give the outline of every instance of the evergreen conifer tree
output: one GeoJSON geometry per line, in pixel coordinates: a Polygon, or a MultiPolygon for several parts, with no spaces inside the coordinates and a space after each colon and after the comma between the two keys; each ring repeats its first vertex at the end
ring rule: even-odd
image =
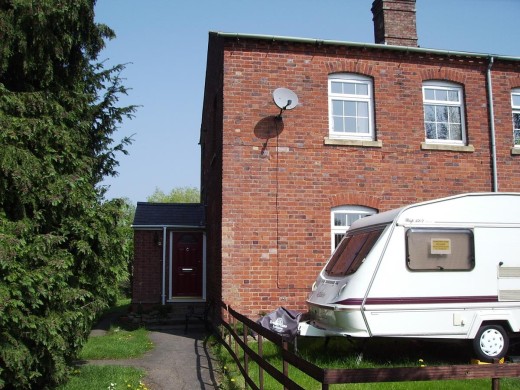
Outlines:
{"type": "Polygon", "coordinates": [[[114,132],[124,118],[131,117],[135,107],[117,107],[118,97],[127,92],[119,77],[124,65],[107,68],[97,60],[105,41],[115,36],[111,29],[94,21],[94,0],[0,0],[0,388],[53,388],[66,378],[71,364],[87,337],[95,316],[117,297],[117,285],[128,276],[128,230],[122,223],[123,201],[106,201],[101,183],[105,176],[116,174],[118,152],[126,153],[125,147],[131,140],[113,141],[114,132]]]}

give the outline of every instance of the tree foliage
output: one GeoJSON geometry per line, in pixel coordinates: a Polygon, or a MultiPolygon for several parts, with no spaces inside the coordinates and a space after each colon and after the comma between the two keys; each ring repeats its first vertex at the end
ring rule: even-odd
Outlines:
{"type": "Polygon", "coordinates": [[[115,37],[113,31],[106,26],[94,23],[94,0],[1,0],[0,6],[0,388],[52,388],[66,378],[71,363],[86,339],[96,314],[117,296],[117,286],[126,278],[130,248],[125,223],[125,202],[121,200],[105,201],[100,183],[104,176],[116,174],[118,152],[124,152],[129,139],[114,143],[112,137],[119,123],[134,112],[135,107],[116,107],[119,95],[127,93],[120,80],[121,65],[106,69],[102,63],[96,62],[105,40],[115,37]]]}
{"type": "Polygon", "coordinates": [[[194,187],[180,187],[176,188],[173,188],[169,193],[165,193],[157,187],[154,192],[154,193],[147,198],[147,202],[166,203],[200,203],[200,194],[198,189],[194,187]]]}

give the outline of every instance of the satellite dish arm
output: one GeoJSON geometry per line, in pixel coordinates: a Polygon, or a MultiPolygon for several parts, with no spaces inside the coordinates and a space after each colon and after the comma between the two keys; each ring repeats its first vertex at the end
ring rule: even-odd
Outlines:
{"type": "Polygon", "coordinates": [[[275,118],[279,119],[282,119],[282,114],[287,108],[289,106],[292,104],[292,100],[288,100],[286,105],[280,108],[280,112],[278,116],[275,118]]]}

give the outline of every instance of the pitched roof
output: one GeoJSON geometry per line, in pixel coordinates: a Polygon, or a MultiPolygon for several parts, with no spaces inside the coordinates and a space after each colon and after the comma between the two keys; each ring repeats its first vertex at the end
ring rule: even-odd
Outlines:
{"type": "Polygon", "coordinates": [[[205,207],[201,204],[173,203],[160,203],[138,202],[137,205],[134,220],[132,225],[134,228],[143,227],[193,227],[200,228],[205,226],[205,207]]]}

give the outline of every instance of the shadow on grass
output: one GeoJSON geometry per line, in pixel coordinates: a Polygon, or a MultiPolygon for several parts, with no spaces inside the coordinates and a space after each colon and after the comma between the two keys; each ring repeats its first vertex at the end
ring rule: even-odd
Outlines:
{"type": "Polygon", "coordinates": [[[327,342],[321,338],[298,338],[298,353],[319,366],[332,368],[351,360],[350,364],[360,367],[413,366],[422,364],[429,365],[469,364],[471,359],[471,345],[466,341],[446,341],[440,340],[430,341],[426,340],[381,338],[361,339],[332,338],[327,342]]]}

